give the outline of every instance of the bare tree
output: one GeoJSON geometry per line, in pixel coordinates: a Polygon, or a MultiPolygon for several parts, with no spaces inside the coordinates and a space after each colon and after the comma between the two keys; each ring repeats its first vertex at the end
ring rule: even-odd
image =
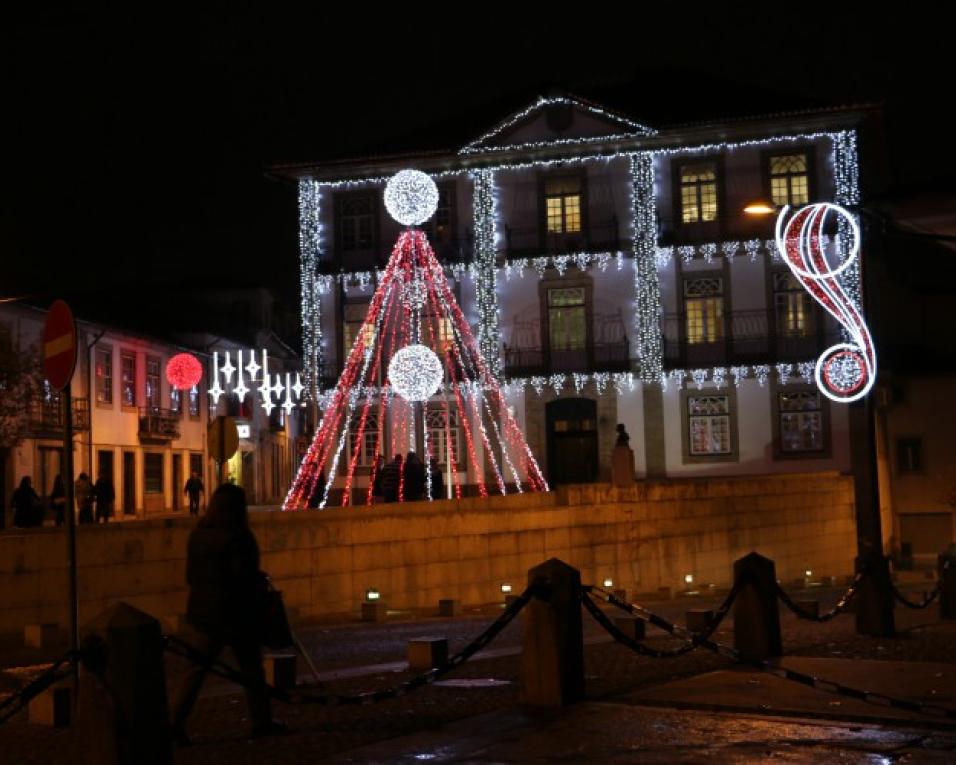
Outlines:
{"type": "Polygon", "coordinates": [[[0,454],[16,446],[22,438],[28,426],[30,406],[39,396],[42,383],[42,371],[37,348],[32,346],[22,347],[15,343],[9,333],[0,331],[0,454]]]}

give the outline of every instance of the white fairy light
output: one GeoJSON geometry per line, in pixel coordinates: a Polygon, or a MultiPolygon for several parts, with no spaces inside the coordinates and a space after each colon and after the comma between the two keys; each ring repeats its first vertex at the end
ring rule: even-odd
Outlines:
{"type": "Polygon", "coordinates": [[[224,392],[219,383],[219,371],[218,352],[214,352],[213,363],[214,367],[213,374],[213,386],[210,387],[207,392],[212,397],[214,406],[218,406],[219,399],[224,392]]]}
{"type": "Polygon", "coordinates": [[[724,385],[727,371],[725,367],[715,367],[711,373],[712,378],[716,388],[720,389],[724,385]]]}
{"type": "Polygon", "coordinates": [[[693,246],[684,245],[676,248],[678,254],[682,262],[686,265],[692,262],[696,253],[696,248],[693,246]]]}
{"type": "Polygon", "coordinates": [[[754,375],[760,387],[765,387],[770,371],[769,365],[763,365],[758,365],[754,366],[754,375]]]}
{"type": "Polygon", "coordinates": [[[494,172],[482,169],[473,172],[474,262],[475,295],[478,313],[478,325],[477,338],[479,351],[487,368],[496,380],[500,375],[497,276],[496,209],[494,172]]]}
{"type": "Polygon", "coordinates": [[[538,273],[539,277],[543,277],[550,263],[550,258],[546,257],[536,257],[531,260],[532,265],[538,273]]]}
{"type": "Polygon", "coordinates": [[[657,244],[657,224],[654,182],[653,155],[645,152],[630,157],[630,167],[632,226],[632,246],[634,255],[635,325],[641,380],[650,383],[658,380],[662,370],[663,356],[660,320],[661,313],[660,280],[655,260],[657,244]]]}
{"type": "Polygon", "coordinates": [[[669,372],[670,378],[675,381],[677,390],[681,390],[683,388],[684,380],[686,376],[686,371],[679,369],[674,369],[669,372]]]}
{"type": "Polygon", "coordinates": [[[728,261],[733,261],[734,258],[741,245],[739,241],[734,240],[732,241],[726,241],[720,244],[720,248],[722,253],[728,261]]]}
{"type": "Polygon", "coordinates": [[[290,383],[290,373],[286,371],[286,383],[285,387],[286,395],[285,401],[283,405],[287,415],[290,415],[294,406],[292,399],[292,387],[290,383]]]}
{"type": "MultiPolygon", "coordinates": [[[[300,310],[302,329],[302,344],[306,387],[311,395],[315,395],[324,370],[324,352],[321,325],[321,294],[331,289],[331,278],[318,276],[317,271],[322,252],[321,195],[320,185],[313,181],[301,179],[298,186],[300,267],[299,271],[300,285],[300,310]]],[[[258,368],[250,373],[250,380],[254,381],[258,368]]]]}
{"type": "Polygon", "coordinates": [[[707,243],[700,246],[700,251],[704,261],[708,264],[712,263],[717,251],[717,245],[714,243],[707,243]]]}
{"type": "Polygon", "coordinates": [[[540,396],[542,392],[544,386],[547,382],[546,378],[539,376],[532,376],[529,381],[538,396],[540,396]]]}
{"type": "Polygon", "coordinates": [[[439,197],[437,186],[430,176],[418,170],[406,169],[400,171],[391,177],[386,184],[384,195],[385,206],[391,217],[401,224],[408,226],[420,225],[432,217],[437,208],[439,197]]]}
{"type": "Polygon", "coordinates": [[[730,367],[731,374],[734,379],[734,383],[735,387],[739,387],[741,383],[748,375],[749,371],[749,367],[745,365],[738,365],[730,367]]]}
{"type": "Polygon", "coordinates": [[[301,394],[304,387],[301,381],[301,374],[297,371],[295,379],[295,383],[291,387],[294,394],[297,399],[301,399],[301,394]]]}
{"type": "Polygon", "coordinates": [[[580,394],[589,381],[589,376],[586,374],[574,372],[572,376],[573,383],[576,393],[580,394]]]}
{"type": "Polygon", "coordinates": [[[560,395],[565,385],[566,375],[564,374],[554,373],[548,379],[548,384],[553,388],[555,395],[560,395]]]}
{"type": "Polygon", "coordinates": [[[552,256],[552,262],[559,275],[563,277],[567,269],[569,260],[569,256],[565,255],[552,256]]]}
{"type": "Polygon", "coordinates": [[[281,398],[282,394],[285,390],[285,388],[282,382],[281,373],[277,373],[274,377],[275,382],[273,384],[270,389],[278,401],[281,398]]]}
{"type": "Polygon", "coordinates": [[[698,389],[702,389],[708,375],[708,370],[699,368],[697,369],[692,369],[690,373],[695,385],[698,389]]]}
{"type": "Polygon", "coordinates": [[[220,368],[220,370],[224,376],[225,380],[227,384],[231,382],[232,374],[236,371],[236,367],[232,365],[229,350],[225,351],[225,363],[220,368]]]}
{"type": "Polygon", "coordinates": [[[787,385],[792,374],[793,369],[792,364],[786,363],[777,363],[776,368],[778,379],[781,385],[785,386],[787,385]]]}
{"type": "Polygon", "coordinates": [[[419,344],[412,344],[399,349],[393,356],[388,365],[388,377],[395,391],[406,401],[415,402],[425,401],[433,395],[442,383],[443,369],[440,361],[434,352],[426,346],[419,344]]]}
{"type": "Polygon", "coordinates": [[[593,374],[593,379],[598,396],[602,395],[607,386],[610,379],[609,373],[605,372],[598,372],[593,374]]]}
{"type": "Polygon", "coordinates": [[[800,375],[809,386],[813,381],[814,371],[816,366],[814,362],[800,362],[797,366],[800,375]]]}
{"type": "Polygon", "coordinates": [[[233,392],[236,396],[239,402],[243,402],[247,393],[249,392],[249,388],[245,384],[243,380],[242,374],[240,369],[237,379],[237,384],[233,387],[233,392]]]}
{"type": "Polygon", "coordinates": [[[751,262],[756,262],[762,243],[760,239],[751,239],[744,242],[744,248],[749,256],[751,262]]]}
{"type": "Polygon", "coordinates": [[[663,247],[657,247],[655,255],[655,263],[658,269],[666,269],[670,264],[673,256],[674,248],[670,246],[663,247]]]}

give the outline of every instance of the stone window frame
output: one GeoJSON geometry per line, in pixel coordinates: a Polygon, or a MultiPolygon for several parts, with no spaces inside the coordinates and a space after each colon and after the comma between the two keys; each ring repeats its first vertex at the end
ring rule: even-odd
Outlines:
{"type": "Polygon", "coordinates": [[[771,183],[771,160],[776,157],[804,154],[806,155],[807,169],[808,199],[810,203],[814,203],[819,185],[819,179],[817,169],[817,146],[813,143],[798,143],[786,148],[780,147],[766,149],[761,152],[761,184],[763,197],[772,202],[771,183]]]}
{"type": "Polygon", "coordinates": [[[808,385],[803,383],[782,385],[773,380],[769,386],[771,397],[771,416],[773,445],[772,460],[777,461],[800,461],[832,458],[832,433],[830,401],[828,397],[823,395],[815,385],[808,385]],[[818,451],[805,451],[797,452],[783,451],[782,446],[780,419],[779,394],[789,392],[814,392],[819,395],[821,403],[821,422],[823,441],[823,448],[818,451]]]}
{"type": "Polygon", "coordinates": [[[732,385],[719,388],[709,385],[697,390],[695,384],[691,389],[683,388],[680,392],[682,459],[682,464],[730,463],[739,462],[739,446],[738,423],[739,412],[736,392],[732,385]],[[731,450],[729,454],[707,455],[693,455],[690,451],[690,443],[688,403],[688,398],[707,395],[728,397],[731,450]]]}
{"type": "Polygon", "coordinates": [[[554,237],[566,238],[570,240],[578,237],[581,244],[581,249],[585,249],[590,239],[590,226],[588,180],[587,168],[582,165],[579,169],[563,168],[538,173],[537,180],[538,216],[539,248],[544,252],[550,251],[549,238],[554,237]],[[552,233],[548,231],[547,190],[548,182],[563,179],[574,179],[579,183],[580,225],[580,231],[574,232],[552,233]]]}
{"type": "Polygon", "coordinates": [[[111,410],[115,408],[117,397],[115,393],[117,389],[117,375],[116,377],[117,366],[115,362],[114,346],[109,343],[96,343],[93,352],[93,366],[94,388],[93,396],[97,408],[111,410]],[[99,377],[96,373],[100,355],[101,353],[109,357],[110,370],[109,401],[99,401],[99,377]]]}
{"type": "Polygon", "coordinates": [[[122,409],[126,411],[137,411],[137,407],[140,397],[138,367],[138,354],[136,350],[126,349],[121,347],[119,355],[120,362],[119,367],[119,400],[122,409]],[[132,359],[132,369],[133,375],[132,379],[133,403],[129,404],[125,401],[124,388],[125,382],[123,376],[124,370],[123,366],[126,359],[132,359]]]}
{"type": "MultiPolygon", "coordinates": [[[[586,327],[585,350],[588,368],[593,368],[594,321],[594,281],[591,275],[579,272],[575,275],[568,273],[560,277],[555,270],[551,275],[552,268],[549,273],[538,281],[540,328],[540,347],[542,351],[542,361],[545,369],[552,370],[551,359],[550,307],[548,294],[550,289],[575,288],[583,288],[585,296],[585,321],[586,327]]],[[[565,370],[553,370],[559,372],[565,370]]]]}
{"type": "Polygon", "coordinates": [[[722,240],[729,221],[734,217],[727,206],[727,179],[724,153],[713,153],[704,155],[689,155],[685,157],[675,157],[671,162],[673,229],[678,241],[701,239],[706,242],[712,237],[717,240],[722,240]],[[688,166],[713,164],[715,172],[717,211],[715,219],[711,221],[699,221],[685,223],[683,220],[682,169],[688,166]]]}

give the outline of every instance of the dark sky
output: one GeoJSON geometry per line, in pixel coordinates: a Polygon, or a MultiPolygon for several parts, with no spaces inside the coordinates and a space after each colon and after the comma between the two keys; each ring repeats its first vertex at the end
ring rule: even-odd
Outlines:
{"type": "Polygon", "coordinates": [[[11,26],[4,46],[8,137],[0,238],[0,295],[24,293],[100,294],[104,300],[115,291],[161,295],[164,288],[180,284],[266,284],[294,299],[296,287],[296,207],[292,191],[262,177],[269,162],[359,154],[419,143],[437,147],[460,135],[477,135],[508,111],[554,86],[621,108],[652,124],[815,105],[885,101],[892,145],[890,155],[899,183],[917,185],[953,173],[950,117],[945,113],[953,71],[946,23],[930,18],[878,20],[871,4],[864,25],[853,14],[790,6],[785,17],[763,3],[759,12],[694,16],[694,4],[683,4],[674,18],[617,18],[611,5],[594,6],[593,19],[576,18],[574,7],[539,7],[537,15],[519,19],[512,4],[499,14],[481,4],[453,4],[427,11],[428,18],[457,18],[442,29],[413,15],[377,19],[374,5],[364,4],[355,18],[331,17],[320,4],[312,16],[211,15],[128,17],[119,12],[69,15],[54,11],[11,26]]]}

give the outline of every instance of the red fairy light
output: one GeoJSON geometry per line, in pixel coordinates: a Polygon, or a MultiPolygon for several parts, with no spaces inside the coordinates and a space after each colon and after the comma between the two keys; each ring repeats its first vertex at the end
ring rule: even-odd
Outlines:
{"type": "Polygon", "coordinates": [[[201,362],[194,356],[188,353],[180,353],[170,358],[166,366],[166,377],[171,386],[178,390],[189,390],[201,380],[203,371],[201,362]]]}

